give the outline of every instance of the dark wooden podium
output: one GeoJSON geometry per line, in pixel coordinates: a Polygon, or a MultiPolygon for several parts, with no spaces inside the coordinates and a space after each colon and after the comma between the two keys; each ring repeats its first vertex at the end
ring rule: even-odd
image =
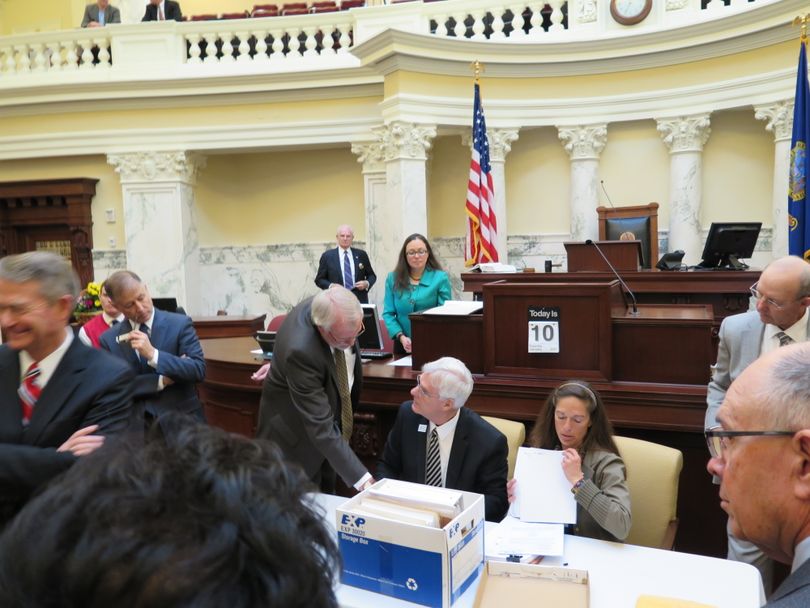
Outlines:
{"type": "Polygon", "coordinates": [[[622,241],[565,242],[564,246],[566,251],[568,268],[569,272],[589,271],[594,272],[611,272],[610,268],[600,253],[600,250],[618,272],[640,270],[642,263],[642,255],[641,242],[637,240],[622,241]]]}

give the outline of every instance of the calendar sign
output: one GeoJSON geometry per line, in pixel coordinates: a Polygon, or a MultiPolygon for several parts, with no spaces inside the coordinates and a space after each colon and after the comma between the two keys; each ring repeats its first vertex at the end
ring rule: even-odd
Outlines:
{"type": "Polygon", "coordinates": [[[560,311],[558,307],[538,307],[530,306],[528,310],[528,353],[560,353],[559,329],[560,311]]]}

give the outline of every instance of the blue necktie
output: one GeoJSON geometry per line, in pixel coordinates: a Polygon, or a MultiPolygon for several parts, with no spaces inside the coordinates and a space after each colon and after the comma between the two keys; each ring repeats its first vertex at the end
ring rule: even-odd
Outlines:
{"type": "Polygon", "coordinates": [[[343,273],[344,279],[344,286],[348,289],[353,289],[354,285],[352,278],[351,266],[348,251],[345,251],[344,254],[343,273]]]}

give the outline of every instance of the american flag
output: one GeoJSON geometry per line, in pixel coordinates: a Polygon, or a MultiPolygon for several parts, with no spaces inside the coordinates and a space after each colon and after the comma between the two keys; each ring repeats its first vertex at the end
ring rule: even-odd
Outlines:
{"type": "Polygon", "coordinates": [[[472,154],[466,202],[467,224],[467,234],[465,256],[465,265],[470,266],[483,262],[498,262],[498,256],[496,248],[497,222],[494,206],[494,191],[484,113],[480,97],[479,84],[474,87],[473,138],[472,154]]]}

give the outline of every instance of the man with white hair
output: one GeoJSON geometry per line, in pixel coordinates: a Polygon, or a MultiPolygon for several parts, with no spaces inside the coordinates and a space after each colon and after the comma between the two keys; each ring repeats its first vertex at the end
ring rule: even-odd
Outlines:
{"type": "Polygon", "coordinates": [[[344,224],[338,226],[336,235],[337,247],[324,252],[319,261],[319,265],[315,278],[315,284],[322,289],[327,289],[334,284],[341,285],[352,291],[361,303],[368,303],[368,292],[376,281],[376,276],[370,262],[369,256],[365,251],[352,246],[354,238],[354,233],[351,226],[344,224]]]}
{"type": "Polygon", "coordinates": [[[771,351],[750,364],[731,385],[715,419],[719,426],[706,432],[711,458],[708,464],[708,471],[720,479],[720,505],[729,515],[729,529],[736,537],[753,543],[775,560],[792,565],[791,574],[770,597],[766,606],[776,608],[803,608],[810,605],[810,345],[806,342],[771,351]]]}
{"type": "Polygon", "coordinates": [[[462,362],[452,357],[444,357],[424,365],[411,394],[414,400],[402,403],[377,468],[377,476],[479,493],[485,495],[485,515],[487,520],[500,521],[505,516],[508,506],[506,487],[508,447],[505,436],[473,411],[463,407],[473,389],[473,376],[462,362]]]}
{"type": "Polygon", "coordinates": [[[350,486],[361,489],[373,481],[370,474],[350,447],[354,409],[358,403],[362,381],[362,366],[356,341],[364,329],[362,307],[351,291],[337,285],[299,303],[286,317],[277,334],[270,369],[265,379],[261,398],[257,436],[271,439],[279,445],[287,459],[301,465],[308,477],[325,492],[335,493],[335,472],[350,486]]]}

